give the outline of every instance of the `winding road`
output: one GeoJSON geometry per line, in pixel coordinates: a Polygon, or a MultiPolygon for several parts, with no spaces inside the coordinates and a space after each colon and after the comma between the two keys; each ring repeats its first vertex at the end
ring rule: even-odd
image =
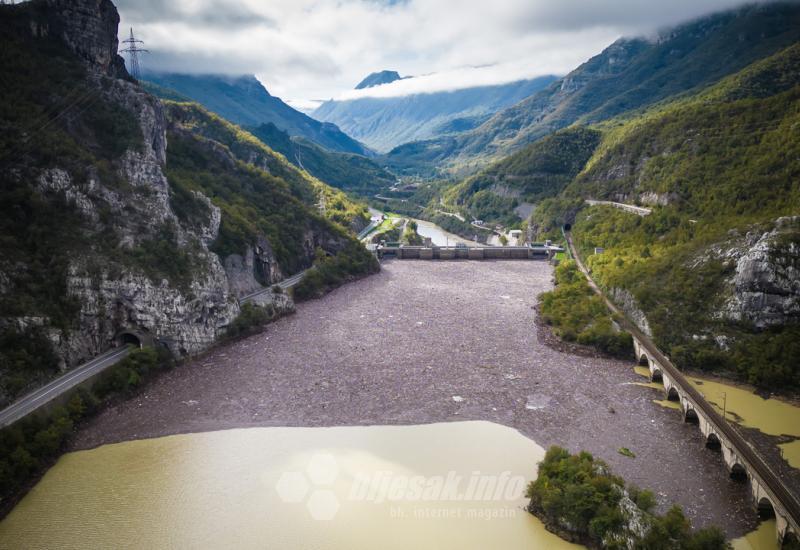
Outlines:
{"type": "Polygon", "coordinates": [[[71,389],[108,367],[120,361],[129,354],[132,347],[126,345],[111,350],[70,371],[46,385],[28,394],[0,412],[0,427],[9,425],[26,416],[71,389]]]}
{"type": "MultiPolygon", "coordinates": [[[[314,268],[309,268],[298,273],[276,284],[284,290],[286,290],[294,286],[300,282],[308,270],[314,268]]],[[[260,289],[244,296],[239,299],[240,304],[243,304],[253,300],[256,297],[272,290],[272,286],[260,289]]]]}

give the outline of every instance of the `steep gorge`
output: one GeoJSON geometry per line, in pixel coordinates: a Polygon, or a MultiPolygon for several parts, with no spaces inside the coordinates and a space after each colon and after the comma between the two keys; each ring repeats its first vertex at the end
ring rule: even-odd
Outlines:
{"type": "Polygon", "coordinates": [[[337,192],[293,167],[250,135],[193,105],[164,104],[141,89],[128,75],[117,52],[118,11],[109,0],[36,0],[20,5],[0,6],[4,37],[2,80],[10,84],[0,91],[0,158],[5,165],[1,175],[0,340],[7,344],[0,353],[0,402],[5,402],[37,383],[113,347],[121,330],[133,330],[159,340],[177,355],[201,351],[219,337],[239,312],[237,296],[311,266],[319,249],[333,255],[355,242],[347,230],[365,226],[365,210],[337,192]],[[330,205],[323,216],[315,206],[323,196],[330,205]],[[225,182],[213,178],[216,169],[225,169],[225,182]]]}

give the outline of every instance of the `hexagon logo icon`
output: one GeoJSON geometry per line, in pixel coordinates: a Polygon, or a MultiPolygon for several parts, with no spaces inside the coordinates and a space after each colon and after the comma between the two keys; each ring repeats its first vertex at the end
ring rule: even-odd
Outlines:
{"type": "Polygon", "coordinates": [[[306,473],[311,482],[316,485],[329,485],[333,483],[338,476],[339,471],[338,467],[338,463],[335,457],[329,453],[315,453],[311,458],[306,468],[306,473]]]}
{"type": "Polygon", "coordinates": [[[283,472],[277,482],[275,488],[281,500],[286,503],[304,503],[308,512],[313,519],[323,521],[332,520],[340,508],[340,502],[333,490],[322,488],[334,484],[339,474],[339,468],[337,460],[332,454],[323,452],[314,454],[309,460],[303,472],[297,471],[283,472]]]}
{"type": "Polygon", "coordinates": [[[313,492],[308,500],[306,506],[313,519],[321,521],[329,521],[333,519],[339,510],[340,504],[338,499],[333,491],[318,489],[313,492]]]}
{"type": "Polygon", "coordinates": [[[276,484],[276,490],[281,500],[288,503],[298,503],[303,502],[310,489],[310,486],[304,474],[300,472],[284,472],[280,477],[276,484]]]}

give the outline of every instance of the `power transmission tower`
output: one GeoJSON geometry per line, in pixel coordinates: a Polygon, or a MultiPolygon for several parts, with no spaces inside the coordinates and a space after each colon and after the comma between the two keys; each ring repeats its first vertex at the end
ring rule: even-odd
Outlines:
{"type": "Polygon", "coordinates": [[[144,44],[144,42],[135,38],[132,28],[130,30],[130,37],[122,42],[128,47],[120,51],[128,54],[130,67],[129,68],[129,72],[136,81],[140,81],[140,70],[138,54],[143,53],[149,53],[149,51],[138,46],[140,44],[144,44]]]}

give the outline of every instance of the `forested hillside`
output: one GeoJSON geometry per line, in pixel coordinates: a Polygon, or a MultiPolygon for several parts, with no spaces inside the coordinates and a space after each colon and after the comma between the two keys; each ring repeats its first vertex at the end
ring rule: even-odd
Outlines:
{"type": "Polygon", "coordinates": [[[581,127],[576,127],[557,132],[527,146],[518,152],[491,165],[486,169],[453,187],[444,194],[445,202],[461,209],[469,216],[491,222],[513,225],[519,222],[521,218],[515,208],[524,203],[534,204],[546,198],[553,197],[563,190],[583,168],[600,142],[601,132],[581,127]]]}
{"type": "Polygon", "coordinates": [[[211,111],[236,124],[248,127],[256,127],[262,124],[271,123],[292,136],[303,137],[334,151],[362,154],[370,154],[369,150],[339,129],[335,124],[320,122],[296,110],[277,97],[271,95],[253,75],[245,75],[233,77],[218,75],[199,74],[147,73],[144,80],[159,86],[152,91],[172,90],[201,104],[211,111]]]}
{"type": "Polygon", "coordinates": [[[800,373],[797,358],[800,334],[800,118],[800,43],[758,62],[701,93],[661,104],[638,115],[616,119],[600,126],[604,138],[581,173],[557,198],[542,202],[532,221],[540,233],[553,233],[560,223],[573,222],[573,232],[596,278],[681,367],[733,373],[758,385],[777,388],[797,385],[800,373]],[[584,197],[650,205],[654,213],[643,217],[608,207],[581,208],[584,197]],[[594,247],[604,247],[603,254],[592,254],[594,247]]]}
{"type": "Polygon", "coordinates": [[[328,184],[346,191],[351,191],[364,195],[371,195],[394,184],[397,178],[371,159],[361,155],[333,151],[326,149],[303,137],[291,136],[270,123],[248,129],[251,133],[273,150],[284,155],[288,161],[328,184]]]}
{"type": "Polygon", "coordinates": [[[660,33],[656,39],[621,39],[546,89],[497,114],[474,130],[434,140],[411,143],[399,146],[388,154],[387,161],[397,172],[429,174],[435,171],[459,174],[474,172],[493,159],[508,154],[549,133],[577,122],[586,124],[606,120],[627,111],[639,109],[685,92],[695,92],[731,74],[800,40],[800,6],[796,3],[770,3],[750,6],[704,18],[660,33]]]}

